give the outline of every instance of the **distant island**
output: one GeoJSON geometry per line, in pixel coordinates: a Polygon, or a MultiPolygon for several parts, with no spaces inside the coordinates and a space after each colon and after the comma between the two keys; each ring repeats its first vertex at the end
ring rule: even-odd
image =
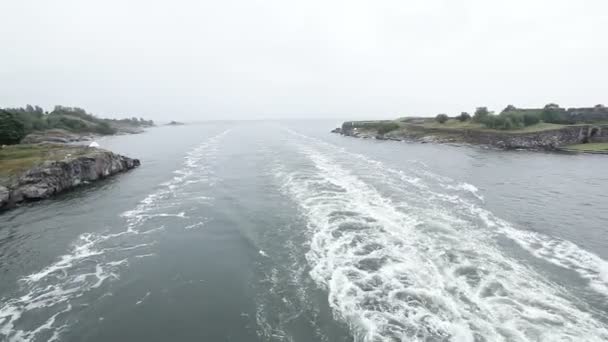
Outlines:
{"type": "Polygon", "coordinates": [[[143,118],[105,119],[86,112],[83,108],[56,105],[50,113],[37,106],[28,105],[23,108],[0,108],[0,144],[51,142],[65,142],[90,140],[97,135],[129,134],[142,133],[144,128],[155,126],[154,122],[143,118]]]}
{"type": "Polygon", "coordinates": [[[165,125],[172,126],[178,126],[185,125],[185,123],[174,121],[171,121],[165,125]]]}
{"type": "Polygon", "coordinates": [[[8,108],[0,109],[0,210],[12,207],[22,202],[44,199],[83,184],[98,180],[139,166],[141,161],[112,153],[100,148],[69,144],[78,141],[86,141],[102,135],[142,133],[144,128],[154,126],[154,122],[143,118],[109,119],[99,118],[80,108],[57,106],[50,112],[45,112],[41,107],[28,105],[24,108],[8,108]]]}
{"type": "Polygon", "coordinates": [[[438,114],[435,118],[423,117],[404,117],[394,120],[356,121],[344,122],[342,126],[331,131],[332,132],[354,137],[379,139],[442,143],[463,143],[487,145],[508,149],[558,150],[575,152],[608,153],[608,108],[602,105],[584,108],[562,108],[556,104],[548,104],[542,108],[518,108],[512,105],[508,106],[497,115],[484,107],[478,107],[472,115],[466,112],[451,117],[446,114],[438,114]]]}

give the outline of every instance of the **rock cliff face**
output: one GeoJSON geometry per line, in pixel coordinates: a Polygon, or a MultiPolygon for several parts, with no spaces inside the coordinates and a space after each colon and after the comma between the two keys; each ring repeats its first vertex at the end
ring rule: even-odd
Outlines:
{"type": "Polygon", "coordinates": [[[348,136],[393,140],[402,140],[443,143],[450,142],[488,145],[508,149],[524,149],[553,150],[565,145],[593,142],[603,142],[608,141],[608,125],[572,125],[557,129],[532,132],[506,132],[496,131],[492,132],[477,130],[449,129],[433,129],[412,125],[405,128],[389,132],[385,134],[378,134],[376,130],[368,128],[370,123],[364,122],[345,122],[338,133],[348,136]]]}
{"type": "Polygon", "coordinates": [[[65,158],[61,160],[55,160],[47,161],[24,172],[9,184],[5,186],[0,185],[0,209],[5,209],[21,202],[44,199],[83,184],[110,176],[136,167],[140,165],[139,160],[126,157],[103,150],[89,148],[87,152],[79,156],[65,158]]]}

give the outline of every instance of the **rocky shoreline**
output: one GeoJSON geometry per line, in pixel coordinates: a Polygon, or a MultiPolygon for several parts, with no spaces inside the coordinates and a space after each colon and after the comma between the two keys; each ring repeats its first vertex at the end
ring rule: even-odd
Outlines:
{"type": "MultiPolygon", "coordinates": [[[[68,143],[92,141],[103,137],[103,135],[87,132],[80,133],[72,132],[62,129],[50,129],[48,130],[31,132],[23,138],[20,143],[25,144],[52,143],[68,143]]],[[[115,125],[116,133],[112,134],[113,135],[140,134],[145,132],[144,128],[124,125],[122,126],[115,125]]]]}
{"type": "Polygon", "coordinates": [[[608,125],[572,125],[561,128],[531,132],[507,132],[483,130],[451,129],[444,128],[440,129],[427,128],[414,125],[410,125],[381,134],[377,129],[370,128],[369,122],[360,122],[350,121],[331,131],[345,136],[383,140],[407,141],[425,143],[457,143],[489,146],[506,149],[549,150],[562,151],[564,146],[592,142],[603,142],[608,141],[608,125]]]}
{"type": "MultiPolygon", "coordinates": [[[[110,152],[102,149],[79,146],[51,145],[32,145],[31,149],[36,151],[35,157],[27,157],[32,158],[41,157],[44,161],[34,164],[19,172],[7,171],[0,183],[0,210],[14,207],[20,203],[45,199],[87,183],[108,177],[134,168],[140,165],[140,161],[110,152]]],[[[25,146],[21,146],[17,152],[28,151],[25,146]]],[[[10,146],[3,149],[4,150],[11,148],[10,146]]]]}

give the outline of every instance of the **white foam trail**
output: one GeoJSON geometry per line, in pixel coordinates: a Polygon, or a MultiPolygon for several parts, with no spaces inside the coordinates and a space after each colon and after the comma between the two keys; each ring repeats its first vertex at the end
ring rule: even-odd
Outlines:
{"type": "Polygon", "coordinates": [[[456,185],[445,184],[441,184],[447,189],[456,190],[462,190],[470,192],[472,194],[480,200],[482,201],[484,200],[483,196],[479,194],[479,189],[473,185],[465,182],[463,182],[456,185]]]}
{"type": "MultiPolygon", "coordinates": [[[[415,341],[439,340],[468,341],[601,341],[608,339],[608,331],[605,325],[586,310],[581,310],[574,297],[527,266],[507,256],[497,247],[492,234],[484,234],[467,218],[456,215],[447,208],[438,205],[425,209],[414,203],[392,201],[370,185],[340,166],[336,160],[310,146],[300,145],[300,151],[313,163],[315,171],[310,173],[300,170],[293,172],[278,168],[276,172],[286,191],[301,207],[310,224],[311,246],[307,258],[312,268],[311,275],[316,282],[328,290],[330,304],[336,314],[349,324],[358,341],[402,340],[415,341]]],[[[439,199],[445,201],[457,200],[458,196],[438,194],[439,199]]],[[[425,185],[411,182],[407,184],[424,190],[425,185]]],[[[417,196],[411,202],[421,199],[417,196]]]]}
{"type": "Polygon", "coordinates": [[[149,254],[136,255],[133,257],[138,258],[144,258],[152,256],[154,256],[157,254],[153,253],[147,253],[149,254]]]}
{"type": "MultiPolygon", "coordinates": [[[[580,247],[573,242],[539,233],[521,230],[516,228],[508,222],[497,217],[491,212],[460,196],[451,197],[430,191],[426,191],[429,197],[435,200],[443,199],[460,208],[469,212],[482,220],[487,227],[493,229],[495,233],[499,233],[511,239],[534,256],[552,264],[577,272],[580,276],[588,281],[591,289],[603,295],[608,297],[608,278],[605,273],[608,268],[608,262],[595,254],[580,247]]],[[[441,184],[447,189],[455,189],[462,188],[472,193],[482,201],[482,196],[478,194],[476,188],[467,189],[466,183],[462,183],[456,186],[441,184]]],[[[394,174],[400,174],[396,170],[383,166],[386,172],[394,174]]]]}
{"type": "Polygon", "coordinates": [[[189,225],[185,226],[184,229],[188,230],[197,228],[202,227],[204,226],[206,222],[204,220],[203,222],[199,222],[189,225]]]}
{"type": "Polygon", "coordinates": [[[139,231],[144,223],[153,219],[174,217],[184,219],[188,218],[185,212],[172,213],[154,212],[160,209],[166,209],[172,206],[170,202],[186,184],[210,179],[209,165],[216,156],[220,140],[231,130],[227,130],[210,138],[186,154],[182,168],[174,172],[176,176],[171,180],[160,185],[158,189],[145,197],[134,209],[121,213],[126,221],[126,230],[117,233],[105,234],[85,233],[79,236],[68,253],[59,257],[57,261],[37,272],[25,276],[19,281],[20,287],[17,294],[10,298],[2,298],[0,305],[0,340],[17,341],[32,341],[37,339],[39,334],[52,332],[50,340],[58,340],[62,331],[67,329],[66,316],[77,305],[71,305],[90,291],[101,287],[110,279],[118,279],[120,268],[129,265],[128,258],[139,259],[156,254],[142,252],[155,243],[151,241],[141,242],[143,238],[150,239],[153,233],[164,229],[164,226],[143,231],[139,231]],[[32,317],[40,315],[42,309],[49,313],[49,318],[39,323],[34,320],[28,324],[37,326],[31,329],[20,329],[19,320],[32,313],[32,317]],[[133,250],[141,251],[138,255],[131,255],[133,250]],[[125,244],[127,238],[136,239],[125,244]]]}
{"type": "Polygon", "coordinates": [[[135,303],[135,305],[139,305],[143,303],[145,300],[151,293],[149,290],[142,298],[135,303]]]}
{"type": "MultiPolygon", "coordinates": [[[[402,183],[395,183],[391,177],[385,177],[385,181],[396,187],[401,187],[405,184],[416,185],[417,189],[425,192],[421,199],[427,205],[432,206],[433,210],[439,210],[445,206],[443,203],[437,207],[436,202],[448,202],[450,206],[456,206],[463,211],[467,211],[482,220],[486,226],[512,240],[534,256],[552,264],[571,270],[577,273],[588,282],[590,289],[608,297],[608,261],[604,260],[595,254],[580,247],[573,242],[539,233],[526,231],[518,229],[508,222],[497,217],[491,212],[468,200],[462,196],[452,196],[435,192],[431,190],[423,184],[412,180],[412,176],[406,175],[403,171],[394,169],[381,162],[370,158],[364,155],[350,152],[344,148],[289,130],[294,135],[318,145],[363,162],[376,168],[372,173],[382,178],[387,173],[391,176],[396,176],[402,183]]],[[[416,170],[412,168],[411,172],[418,172],[428,177],[429,181],[436,183],[448,190],[463,190],[472,194],[478,199],[483,201],[483,197],[474,185],[463,182],[459,183],[449,177],[441,176],[427,170],[416,170]]]]}
{"type": "Polygon", "coordinates": [[[516,242],[523,248],[536,257],[544,260],[561,267],[575,271],[583,278],[587,280],[591,289],[608,297],[608,262],[593,253],[585,250],[570,241],[549,237],[539,233],[523,231],[515,229],[505,222],[495,218],[492,218],[499,227],[499,231],[516,242]]]}
{"type": "MultiPolygon", "coordinates": [[[[176,190],[194,182],[204,181],[208,183],[213,183],[212,175],[209,166],[216,158],[219,147],[220,140],[232,130],[228,129],[217,135],[208,139],[185,155],[183,168],[173,171],[178,176],[174,176],[172,180],[161,184],[161,188],[149,195],[137,205],[135,209],[123,213],[122,216],[127,219],[129,229],[141,224],[149,219],[155,217],[148,214],[151,210],[158,209],[160,201],[172,199],[177,195],[176,190]]],[[[199,194],[198,197],[208,198],[199,194]]],[[[166,207],[166,203],[162,204],[166,207]]]]}

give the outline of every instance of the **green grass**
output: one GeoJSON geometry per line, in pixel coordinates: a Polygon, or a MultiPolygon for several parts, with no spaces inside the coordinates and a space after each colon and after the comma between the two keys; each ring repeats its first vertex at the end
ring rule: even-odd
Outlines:
{"type": "Polygon", "coordinates": [[[473,130],[490,132],[511,133],[527,133],[558,129],[565,127],[567,126],[565,125],[546,123],[541,122],[537,124],[517,129],[509,130],[501,130],[491,129],[480,123],[474,122],[470,120],[462,122],[456,119],[449,119],[448,121],[442,124],[436,121],[429,121],[419,125],[415,125],[423,128],[434,129],[450,129],[473,130]]]}
{"type": "MultiPolygon", "coordinates": [[[[569,125],[565,125],[549,123],[540,122],[540,123],[525,127],[508,131],[502,131],[500,132],[505,132],[510,133],[508,132],[516,133],[523,132],[521,133],[536,132],[545,131],[549,130],[553,130],[563,128],[568,126],[569,125]]],[[[497,130],[492,130],[495,131],[497,130]]]]}
{"type": "Polygon", "coordinates": [[[4,183],[17,176],[23,172],[48,160],[61,160],[69,155],[74,156],[87,153],[87,150],[81,146],[69,146],[57,144],[22,145],[10,145],[0,149],[0,183],[4,183]]]}
{"type": "Polygon", "coordinates": [[[565,146],[566,150],[582,152],[604,152],[608,153],[608,142],[604,143],[594,143],[580,144],[565,146]]]}
{"type": "Polygon", "coordinates": [[[436,129],[481,129],[485,127],[483,125],[469,120],[462,122],[456,119],[450,119],[443,124],[438,122],[433,119],[428,121],[423,124],[419,125],[425,128],[436,129]]]}

